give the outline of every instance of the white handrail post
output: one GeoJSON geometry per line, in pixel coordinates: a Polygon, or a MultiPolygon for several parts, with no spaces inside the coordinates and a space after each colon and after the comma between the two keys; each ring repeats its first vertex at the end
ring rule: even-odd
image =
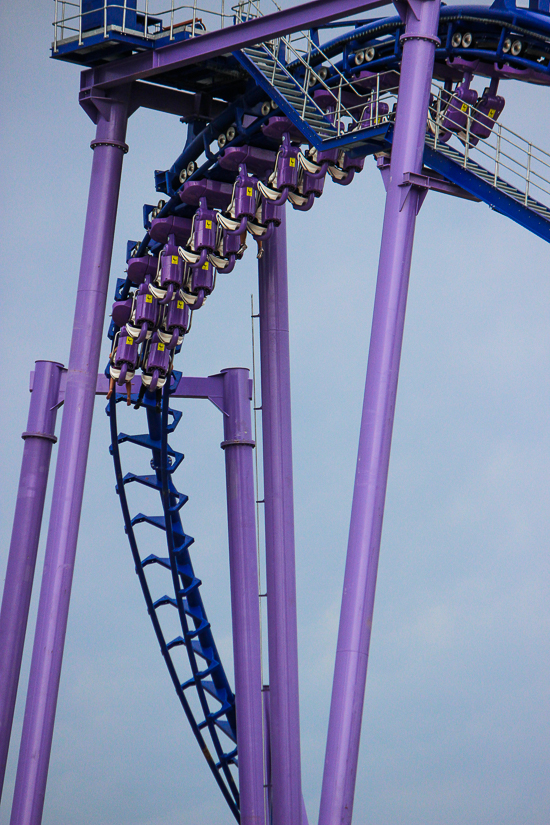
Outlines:
{"type": "Polygon", "coordinates": [[[54,40],[53,49],[55,53],[57,50],[57,38],[58,16],[58,0],[55,0],[54,15],[54,40]]]}
{"type": "Polygon", "coordinates": [[[310,65],[311,59],[311,42],[309,36],[307,39],[307,65],[304,78],[304,97],[302,109],[302,119],[305,119],[305,113],[307,101],[309,94],[309,84],[311,73],[310,65]]]}
{"type": "Polygon", "coordinates": [[[277,65],[280,61],[279,58],[281,43],[285,39],[280,37],[279,41],[275,40],[273,45],[274,49],[274,59],[272,73],[272,77],[271,81],[272,85],[276,85],[274,83],[277,65]]]}
{"type": "Polygon", "coordinates": [[[532,147],[532,143],[528,143],[528,147],[529,147],[528,151],[527,168],[526,182],[525,193],[525,207],[528,203],[529,194],[530,180],[531,167],[532,147]]]}
{"type": "Polygon", "coordinates": [[[502,128],[500,124],[498,124],[497,145],[496,150],[495,165],[494,180],[494,184],[495,188],[498,188],[497,182],[498,182],[499,163],[501,140],[501,134],[502,128]]]}
{"type": "Polygon", "coordinates": [[[434,141],[434,149],[437,150],[440,128],[441,106],[441,93],[439,92],[437,97],[436,116],[436,123],[434,141]]]}
{"type": "Polygon", "coordinates": [[[471,108],[472,107],[468,106],[467,119],[466,142],[464,160],[464,168],[467,168],[467,164],[469,156],[470,142],[471,118],[472,117],[471,112],[471,108]]]}

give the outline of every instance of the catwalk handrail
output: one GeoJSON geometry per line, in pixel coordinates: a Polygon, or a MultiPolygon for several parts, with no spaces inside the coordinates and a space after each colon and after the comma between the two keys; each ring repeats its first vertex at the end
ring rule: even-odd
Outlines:
{"type": "Polygon", "coordinates": [[[111,31],[123,34],[133,34],[152,41],[168,35],[170,40],[174,39],[175,33],[184,30],[194,36],[207,30],[205,21],[212,17],[212,28],[222,28],[233,24],[235,13],[233,8],[229,13],[225,9],[225,0],[219,0],[219,9],[214,8],[217,0],[213,0],[212,7],[208,7],[202,0],[200,4],[195,0],[191,3],[180,3],[175,0],[171,0],[169,7],[152,10],[150,0],[142,0],[135,9],[130,7],[127,0],[112,2],[105,0],[102,5],[86,11],[82,11],[82,0],[54,0],[55,9],[53,25],[54,29],[53,52],[57,51],[59,44],[78,36],[78,44],[83,45],[83,33],[99,32],[106,38],[111,31]],[[142,18],[144,28],[135,29],[129,25],[129,13],[142,18]],[[123,13],[120,24],[110,23],[108,13],[118,9],[123,13]],[[102,23],[86,30],[86,23],[102,12],[102,23]],[[178,12],[182,12],[182,20],[178,22],[175,16],[178,12]]]}
{"type": "Polygon", "coordinates": [[[458,105],[463,105],[463,101],[434,83],[432,87],[436,116],[429,119],[429,125],[433,135],[433,148],[437,150],[452,140],[456,143],[460,143],[460,151],[463,156],[463,167],[468,170],[468,160],[474,160],[492,175],[494,187],[498,189],[502,187],[502,170],[508,171],[514,178],[508,182],[522,192],[524,205],[529,206],[530,191],[533,187],[544,193],[550,198],[550,153],[544,150],[498,122],[494,124],[491,134],[486,138],[480,139],[473,145],[472,128],[474,124],[486,125],[486,116],[473,105],[468,105],[466,115],[466,128],[458,135],[453,134],[449,140],[443,143],[441,139],[442,130],[441,125],[445,110],[454,102],[458,105]],[[484,157],[482,162],[478,156],[484,157]]]}

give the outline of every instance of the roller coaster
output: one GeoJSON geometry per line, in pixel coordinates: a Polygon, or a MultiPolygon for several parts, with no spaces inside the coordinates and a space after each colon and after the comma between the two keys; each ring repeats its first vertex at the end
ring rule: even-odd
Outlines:
{"type": "Polygon", "coordinates": [[[50,362],[37,362],[20,484],[24,492],[38,476],[32,496],[18,501],[0,622],[2,681],[0,775],[5,769],[32,583],[22,572],[30,557],[34,569],[57,407],[65,403],[43,581],[12,814],[11,825],[37,825],[41,821],[69,601],[94,396],[106,395],[116,489],[130,552],[154,632],[181,707],[233,818],[245,825],[308,825],[301,794],[293,524],[285,225],[288,211],[310,211],[329,185],[350,186],[371,155],[382,175],[387,195],[332,696],[319,825],[351,823],[376,576],[415,220],[429,190],[485,204],[544,240],[550,241],[550,154],[503,125],[504,87],[509,79],[546,87],[550,82],[550,10],[548,0],[531,0],[528,10],[505,0],[486,6],[440,6],[438,0],[395,0],[396,16],[365,19],[357,16],[385,5],[384,0],[318,0],[284,10],[249,1],[204,8],[173,3],[158,14],[132,0],[55,1],[53,58],[81,65],[80,103],[97,127],[72,348],[68,370],[50,362]],[[181,520],[187,496],[177,490],[175,476],[185,457],[168,443],[182,417],[173,400],[179,397],[208,397],[223,411],[235,666],[235,690],[224,668],[202,597],[198,566],[181,520]],[[262,686],[250,381],[246,370],[231,370],[203,379],[186,378],[176,367],[187,336],[207,312],[218,279],[234,271],[247,251],[258,258],[269,656],[269,686],[262,686]],[[187,130],[185,144],[169,170],[153,170],[158,203],[142,205],[143,236],[129,240],[113,298],[105,372],[98,374],[116,211],[128,116],[140,106],[179,115],[187,130]],[[140,524],[156,527],[166,550],[140,549],[140,524]],[[133,512],[130,492],[139,484],[151,494],[151,513],[133,512]],[[135,433],[119,432],[117,406],[134,406],[135,433]],[[126,445],[140,447],[141,466],[126,472],[126,445]],[[166,610],[177,615],[181,632],[170,638],[162,624],[166,610]],[[156,593],[147,574],[164,570],[166,590],[156,593]]]}

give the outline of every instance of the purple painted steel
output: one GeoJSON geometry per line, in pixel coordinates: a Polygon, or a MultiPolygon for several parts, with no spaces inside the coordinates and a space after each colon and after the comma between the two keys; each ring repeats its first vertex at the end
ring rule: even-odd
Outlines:
{"type": "MultiPolygon", "coordinates": [[[[223,378],[220,374],[207,377],[181,377],[173,393],[174,398],[201,398],[210,400],[218,409],[223,410],[223,378]]],[[[109,390],[109,380],[104,373],[98,373],[96,381],[95,395],[106,395],[109,390]]],[[[64,401],[66,385],[66,373],[64,372],[61,378],[57,403],[64,401]]],[[[137,393],[141,385],[141,377],[137,376],[132,381],[132,393],[137,393]]],[[[30,388],[31,392],[34,384],[35,373],[31,372],[30,388]]],[[[252,391],[252,381],[250,381],[250,394],[252,391]]]]}
{"type": "MultiPolygon", "coordinates": [[[[265,802],[267,814],[267,824],[271,823],[271,772],[270,717],[270,700],[269,685],[264,685],[262,689],[263,705],[264,739],[264,749],[265,767],[264,780],[265,802]]],[[[301,825],[308,825],[308,818],[304,800],[302,795],[302,818],[301,825]]]]}
{"type": "Polygon", "coordinates": [[[104,319],[127,120],[127,94],[120,93],[116,99],[104,100],[97,117],[97,127],[82,255],[58,457],[31,669],[11,820],[11,825],[37,825],[41,822],[51,747],[80,517],[104,319]]]}
{"type": "Polygon", "coordinates": [[[222,446],[225,452],[232,618],[239,774],[240,825],[265,825],[264,800],[264,778],[262,724],[262,691],[259,589],[256,532],[253,452],[254,444],[250,409],[249,370],[241,368],[223,370],[224,388],[224,439],[222,446]]]}
{"type": "Polygon", "coordinates": [[[271,825],[272,819],[272,806],[271,801],[272,797],[271,790],[271,745],[270,722],[270,700],[269,685],[263,685],[262,690],[263,726],[264,752],[264,800],[266,815],[266,821],[267,825],[271,825]]]}
{"type": "Polygon", "coordinates": [[[219,55],[271,40],[281,35],[311,28],[364,11],[392,4],[386,0],[313,0],[308,3],[302,4],[267,15],[251,19],[241,24],[213,31],[159,48],[116,60],[102,66],[85,70],[81,74],[81,98],[85,103],[85,97],[92,88],[108,88],[150,77],[215,57],[219,55]]]}
{"type": "Polygon", "coordinates": [[[213,119],[221,114],[226,107],[225,103],[203,95],[199,102],[195,94],[181,91],[171,88],[141,82],[137,82],[132,85],[131,102],[131,108],[143,107],[179,116],[190,117],[203,117],[207,120],[213,119]]]}
{"type": "Polygon", "coordinates": [[[296,596],[294,534],[288,302],[285,212],[281,211],[281,224],[265,244],[259,263],[259,285],[262,409],[268,626],[271,728],[272,825],[300,825],[302,807],[299,712],[296,596]]]}
{"type": "Polygon", "coordinates": [[[319,825],[347,825],[351,823],[377,570],[406,302],[419,190],[410,186],[404,201],[402,184],[406,173],[421,174],[429,95],[439,15],[439,0],[426,0],[407,8],[400,87],[381,247],[352,510],[325,763],[319,825]]]}
{"type": "Polygon", "coordinates": [[[25,440],[13,527],[0,614],[0,743],[0,798],[3,786],[27,624],[52,448],[56,440],[54,436],[59,389],[63,365],[56,362],[38,361],[36,365],[34,388],[31,398],[26,432],[22,436],[25,440]]]}

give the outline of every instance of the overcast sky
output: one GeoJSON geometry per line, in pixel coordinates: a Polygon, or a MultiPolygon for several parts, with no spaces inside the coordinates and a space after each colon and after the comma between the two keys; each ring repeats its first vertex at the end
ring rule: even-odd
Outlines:
{"type": "MultiPolygon", "coordinates": [[[[549,329],[550,276],[547,244],[486,207],[433,193],[426,199],[417,223],[370,658],[354,821],[361,825],[545,825],[550,821],[549,728],[549,329]]],[[[97,402],[43,825],[227,825],[232,821],[183,716],[158,649],[133,569],[114,486],[104,399],[97,402]]],[[[329,183],[311,213],[289,212],[288,229],[303,772],[303,787],[311,825],[317,814],[359,425],[385,193],[373,160],[369,160],[349,189],[329,183]]],[[[2,129],[1,153],[3,290],[1,331],[3,359],[0,575],[4,575],[28,405],[28,376],[36,358],[67,362],[92,153],[93,126],[77,103],[79,70],[49,59],[53,2],[2,3],[1,49],[2,129]]],[[[221,417],[206,401],[187,401],[175,444],[187,454],[177,485],[191,497],[183,512],[185,529],[196,539],[193,557],[214,631],[227,669],[232,670],[221,417]]],[[[251,366],[250,295],[257,295],[254,253],[251,249],[232,274],[219,277],[216,291],[198,315],[177,367],[188,375],[207,375],[232,366],[251,366]]],[[[172,116],[139,110],[130,121],[111,277],[113,282],[124,273],[126,239],[141,237],[141,204],[156,201],[152,170],[168,168],[181,150],[185,128],[172,116]]],[[[548,91],[509,82],[500,86],[507,102],[502,122],[548,151],[550,124],[548,91]]],[[[35,589],[0,825],[8,824],[39,584],[35,589]]],[[[158,506],[144,500],[138,504],[155,513],[158,506]]],[[[144,540],[159,541],[144,528],[144,540]]]]}

